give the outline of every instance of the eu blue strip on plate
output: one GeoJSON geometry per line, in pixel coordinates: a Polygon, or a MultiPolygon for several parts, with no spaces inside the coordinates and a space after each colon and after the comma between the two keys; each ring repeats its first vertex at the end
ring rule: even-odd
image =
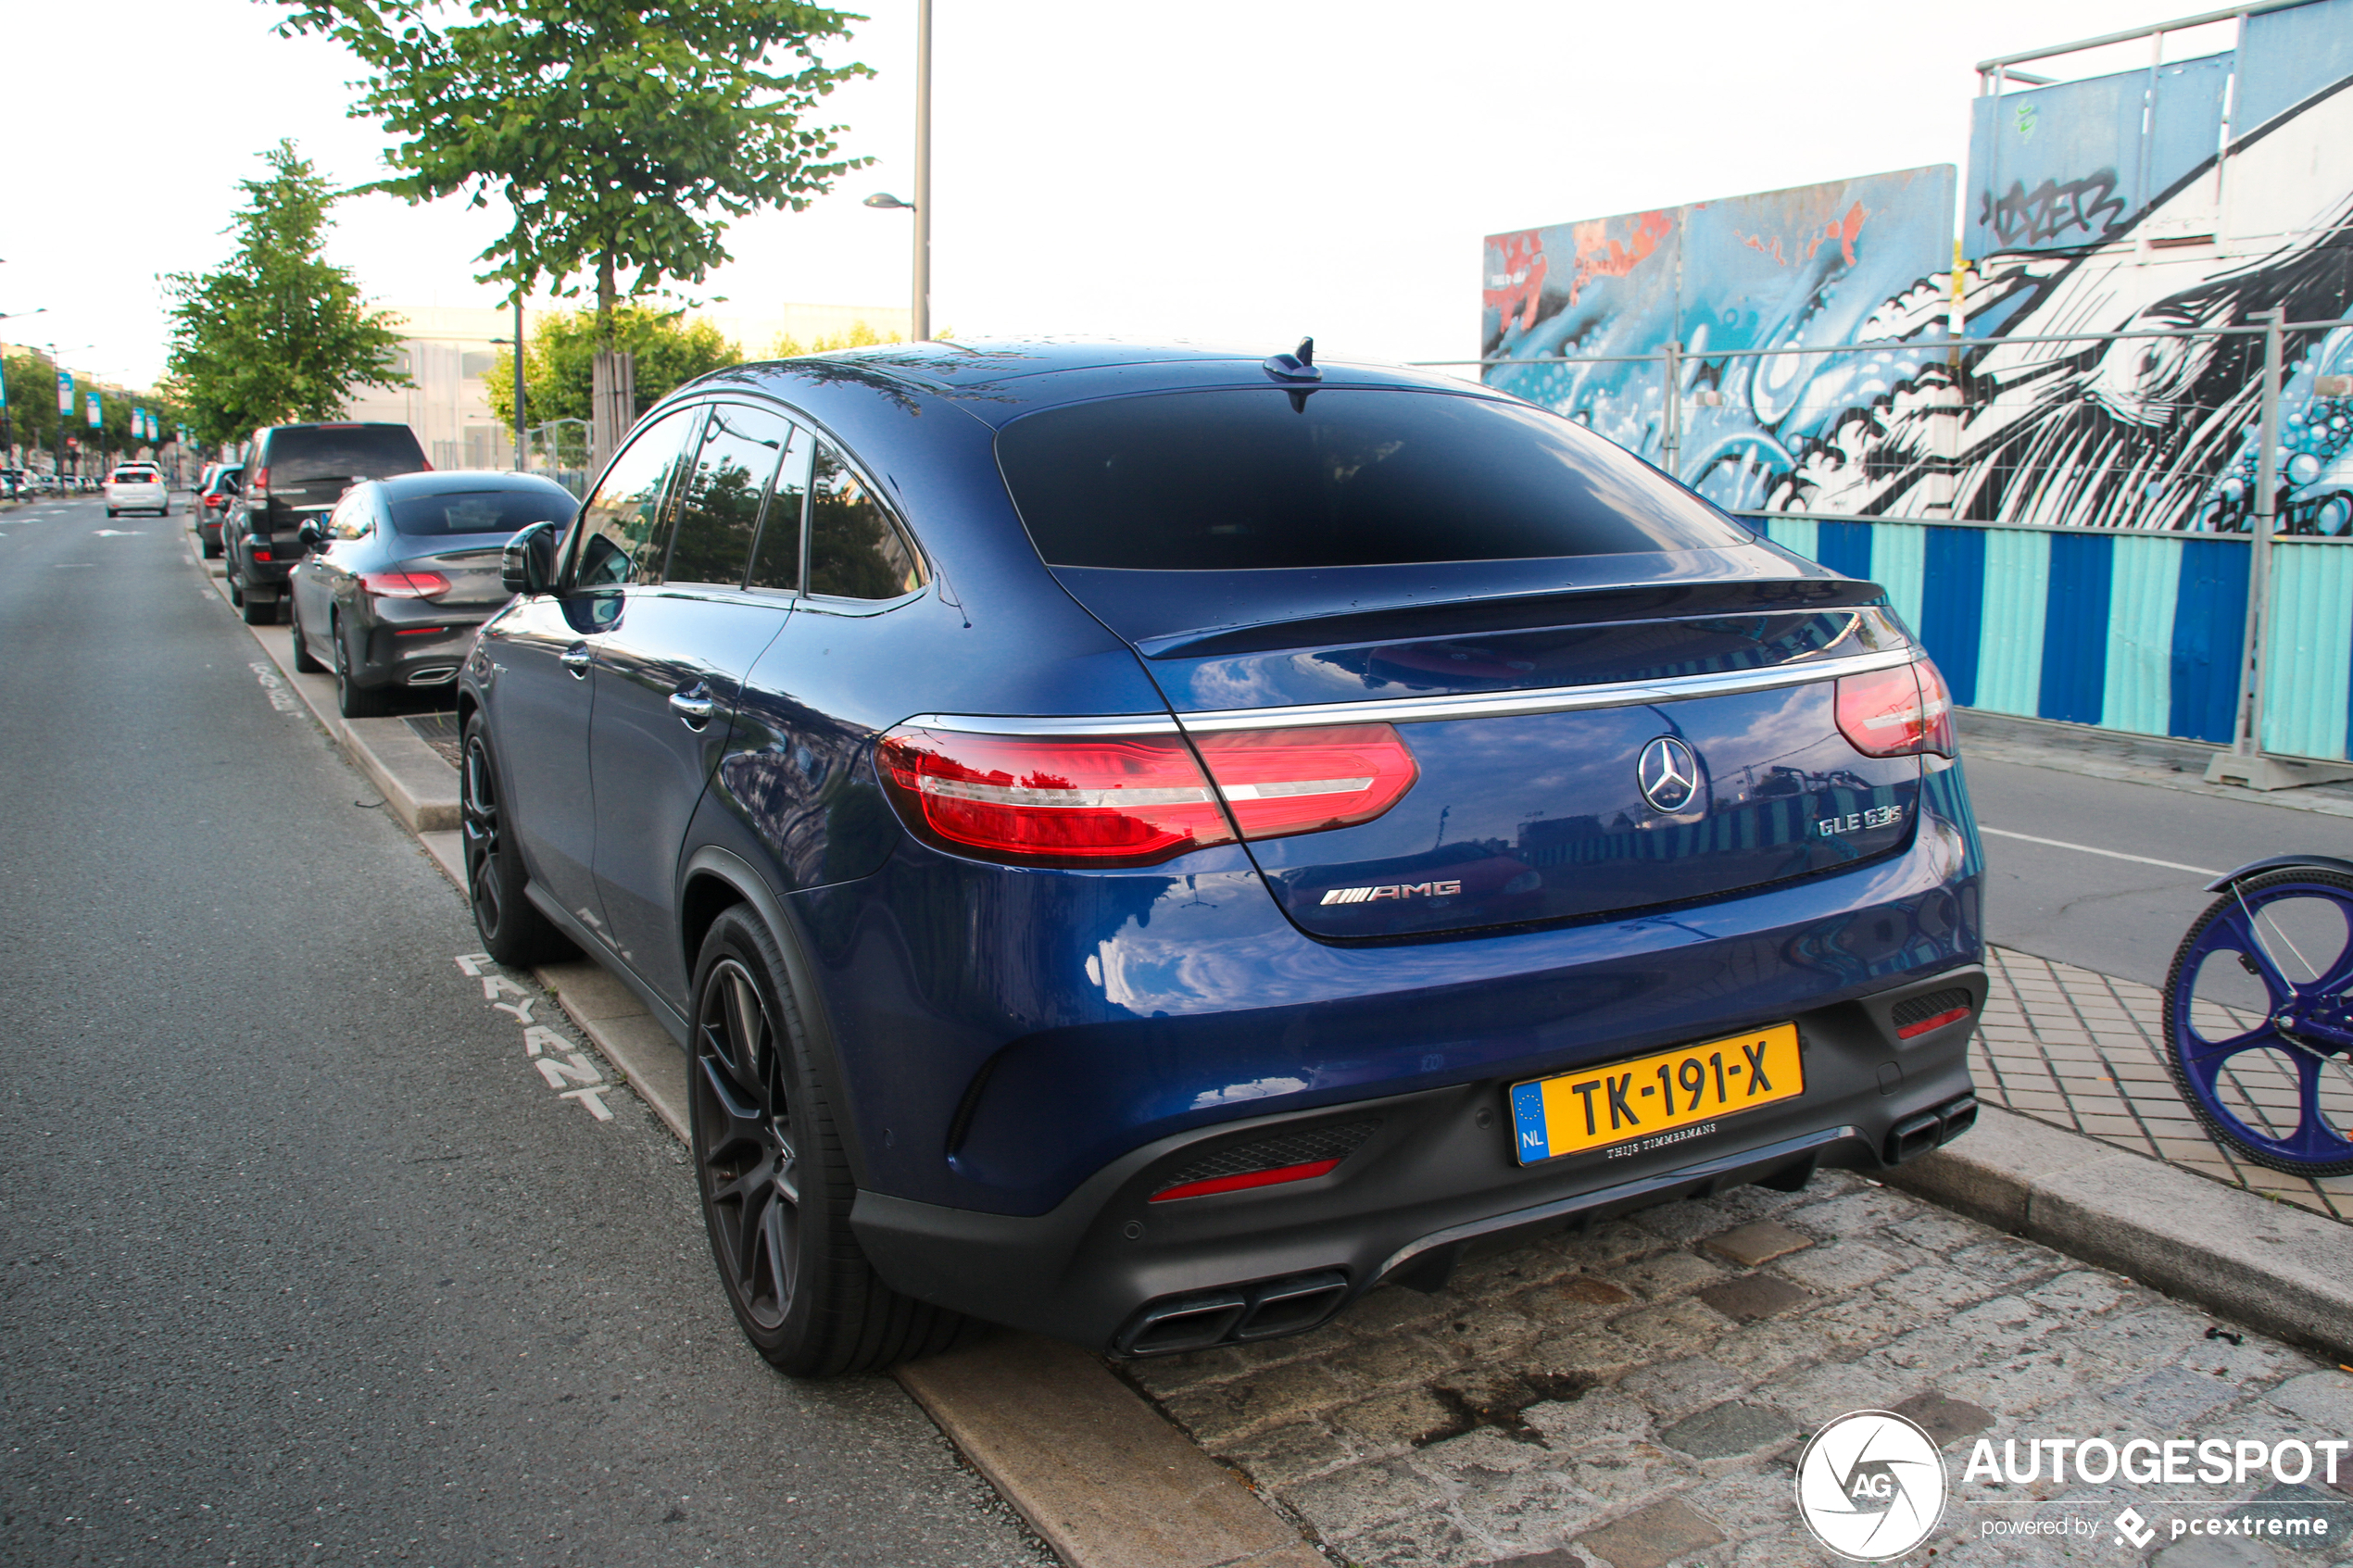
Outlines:
{"type": "Polygon", "coordinates": [[[1528,1083],[1514,1086],[1512,1098],[1518,1157],[1523,1162],[1545,1158],[1550,1152],[1549,1135],[1544,1110],[1541,1084],[1528,1083]]]}

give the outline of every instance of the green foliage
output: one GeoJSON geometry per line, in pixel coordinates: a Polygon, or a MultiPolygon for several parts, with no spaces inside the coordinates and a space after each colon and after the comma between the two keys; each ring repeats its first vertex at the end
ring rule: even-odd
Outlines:
{"type": "MultiPolygon", "coordinates": [[[[711,371],[743,361],[742,350],[710,322],[683,320],[678,312],[661,312],[623,304],[614,309],[612,323],[614,347],[635,355],[635,415],[640,415],[677,386],[711,371]]],[[[589,419],[593,368],[598,334],[595,314],[584,311],[543,314],[532,328],[524,358],[526,419],[532,425],[557,418],[589,419]]],[[[500,348],[484,378],[486,397],[501,423],[512,427],[513,361],[510,349],[500,348]]]]}
{"type": "Polygon", "coordinates": [[[781,359],[829,352],[841,349],[903,342],[902,334],[893,330],[887,337],[880,334],[865,320],[854,320],[846,332],[821,336],[805,345],[788,332],[781,335],[771,345],[766,358],[781,359]]]}
{"type": "Polygon", "coordinates": [[[321,252],[333,193],[288,140],[264,155],[269,177],[239,182],[247,198],[227,232],[236,236],[236,250],[223,268],[208,273],[167,275],[173,326],[168,372],[199,437],[208,443],[241,439],[261,424],[339,417],[352,390],[361,386],[396,387],[410,383],[388,366],[398,337],[385,314],[368,310],[349,270],[325,262],[321,252]]]}
{"type": "Polygon", "coordinates": [[[369,186],[420,202],[462,193],[476,207],[502,197],[513,214],[510,231],[483,254],[490,278],[526,287],[544,277],[566,295],[594,286],[599,327],[610,332],[616,301],[658,291],[667,279],[697,282],[730,257],[722,241],[727,220],[766,207],[802,209],[843,173],[872,160],[837,158],[837,127],[805,124],[804,118],[841,80],[873,73],[866,66],[824,67],[814,51],[820,41],[847,37],[854,16],[791,0],[696,0],[695,5],[649,6],[632,0],[472,0],[460,22],[428,0],[279,0],[292,9],[281,31],[327,33],[372,69],[352,115],[375,118],[398,140],[386,157],[396,176],[369,186]]]}

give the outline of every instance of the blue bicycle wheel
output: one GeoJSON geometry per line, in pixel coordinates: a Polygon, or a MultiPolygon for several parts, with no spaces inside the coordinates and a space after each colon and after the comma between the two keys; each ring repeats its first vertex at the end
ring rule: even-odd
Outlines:
{"type": "Polygon", "coordinates": [[[2196,921],[2177,951],[2164,988],[2165,1061],[2176,1087],[2211,1137],[2256,1165],[2309,1177],[2353,1173],[2353,877],[2316,869],[2290,867],[2259,874],[2226,891],[2196,921]]]}

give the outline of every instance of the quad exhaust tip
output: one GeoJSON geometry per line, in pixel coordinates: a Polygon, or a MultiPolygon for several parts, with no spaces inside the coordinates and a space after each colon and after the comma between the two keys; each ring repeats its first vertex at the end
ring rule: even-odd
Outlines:
{"type": "Polygon", "coordinates": [[[1348,1280],[1345,1273],[1335,1268],[1216,1290],[1162,1298],[1147,1305],[1114,1341],[1114,1353],[1126,1358],[1176,1354],[1218,1345],[1279,1337],[1315,1327],[1336,1311],[1347,1295],[1348,1280]]]}
{"type": "Polygon", "coordinates": [[[1891,1165],[1903,1163],[1946,1143],[1969,1130],[1977,1119],[1979,1103],[1972,1095],[1965,1096],[1934,1110],[1906,1119],[1891,1129],[1887,1140],[1884,1162],[1891,1165]]]}

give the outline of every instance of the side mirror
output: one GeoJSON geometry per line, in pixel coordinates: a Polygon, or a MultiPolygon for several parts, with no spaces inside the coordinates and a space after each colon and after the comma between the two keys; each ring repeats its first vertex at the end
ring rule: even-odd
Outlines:
{"type": "Polygon", "coordinates": [[[308,549],[316,549],[322,544],[323,535],[315,521],[305,521],[298,528],[296,536],[298,542],[308,549]]]}
{"type": "Polygon", "coordinates": [[[555,552],[559,525],[551,521],[540,521],[514,534],[504,547],[501,561],[501,586],[510,594],[529,596],[547,593],[554,578],[555,552]]]}

